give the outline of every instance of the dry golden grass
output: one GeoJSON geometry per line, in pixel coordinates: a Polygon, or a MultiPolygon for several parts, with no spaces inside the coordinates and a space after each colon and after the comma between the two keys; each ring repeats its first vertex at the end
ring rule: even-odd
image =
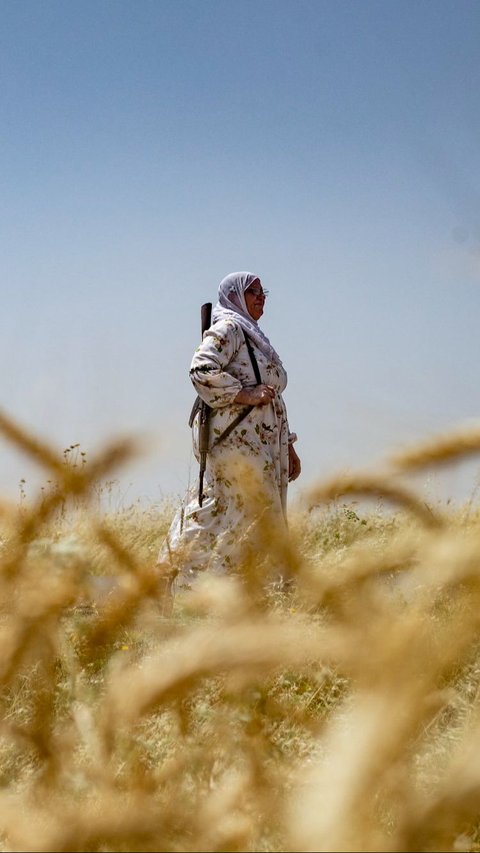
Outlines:
{"type": "Polygon", "coordinates": [[[480,450],[478,436],[461,433],[410,450],[381,473],[367,472],[317,484],[292,522],[289,542],[273,536],[268,522],[258,524],[256,549],[246,550],[242,578],[211,579],[177,602],[170,618],[161,616],[155,557],[171,516],[172,507],[130,508],[112,513],[98,512],[98,485],[135,449],[126,442],[111,446],[95,460],[75,462],[36,439],[2,413],[0,427],[2,435],[44,466],[52,486],[31,503],[0,505],[1,606],[0,849],[43,851],[480,851],[480,649],[480,512],[432,511],[401,479],[402,471],[480,450]],[[379,496],[396,509],[393,513],[361,512],[350,497],[379,496]],[[258,581],[278,572],[295,579],[288,591],[258,581]]]}

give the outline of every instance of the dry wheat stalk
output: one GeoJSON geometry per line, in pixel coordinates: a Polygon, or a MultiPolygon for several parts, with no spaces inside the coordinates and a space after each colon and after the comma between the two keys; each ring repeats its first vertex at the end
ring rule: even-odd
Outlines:
{"type": "MultiPolygon", "coordinates": [[[[268,513],[261,509],[253,520],[238,579],[214,579],[180,602],[171,619],[162,619],[155,607],[159,579],[152,566],[156,549],[139,550],[122,528],[88,512],[82,518],[82,535],[102,551],[104,564],[119,584],[104,606],[83,612],[76,602],[89,599],[84,556],[74,554],[60,562],[54,548],[43,554],[31,546],[48,529],[59,537],[79,523],[67,500],[80,497],[87,502],[97,482],[132,451],[130,444],[114,444],[84,469],[69,471],[60,454],[1,414],[0,432],[54,475],[59,490],[23,508],[6,507],[0,569],[1,704],[0,765],[4,783],[0,799],[0,850],[304,850],[413,851],[479,849],[479,713],[480,533],[474,515],[435,514],[390,471],[338,477],[311,490],[310,503],[331,502],[341,495],[379,495],[405,510],[391,525],[362,526],[350,519],[349,539],[341,540],[345,529],[338,526],[327,549],[315,546],[317,520],[305,513],[298,531],[310,530],[313,545],[273,535],[268,513]],[[265,582],[275,570],[296,578],[294,592],[264,595],[265,582]],[[66,504],[61,527],[55,512],[66,504]]],[[[398,470],[454,458],[479,448],[473,433],[459,441],[459,434],[414,449],[397,461],[398,470]]]]}

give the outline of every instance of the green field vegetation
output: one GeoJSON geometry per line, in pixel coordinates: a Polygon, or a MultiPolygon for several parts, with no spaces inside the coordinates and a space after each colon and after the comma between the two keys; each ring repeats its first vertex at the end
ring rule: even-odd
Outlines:
{"type": "Polygon", "coordinates": [[[112,445],[96,459],[87,461],[74,446],[59,455],[1,415],[2,434],[45,467],[47,485],[36,499],[23,494],[18,505],[1,504],[1,604],[0,849],[48,851],[480,851],[480,524],[480,511],[473,502],[461,508],[429,507],[404,484],[403,473],[479,451],[480,435],[458,434],[406,453],[381,474],[371,472],[320,483],[292,517],[289,541],[260,525],[235,578],[206,578],[196,589],[176,599],[171,616],[162,615],[155,559],[175,507],[170,504],[100,510],[102,490],[111,488],[115,470],[134,450],[127,444],[112,445]],[[278,572],[292,579],[286,587],[268,580],[278,572]]]}

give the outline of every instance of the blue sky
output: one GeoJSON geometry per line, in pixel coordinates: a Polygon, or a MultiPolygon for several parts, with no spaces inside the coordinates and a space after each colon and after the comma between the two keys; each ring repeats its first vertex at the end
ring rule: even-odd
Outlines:
{"type": "MultiPolygon", "coordinates": [[[[0,4],[0,247],[3,308],[0,318],[0,352],[4,366],[2,408],[61,448],[78,441],[88,455],[113,435],[132,433],[150,437],[148,455],[121,475],[121,488],[131,498],[181,494],[195,472],[186,420],[193,396],[187,371],[199,334],[199,304],[215,299],[218,282],[230,271],[249,268],[272,291],[262,323],[290,373],[286,401],[304,465],[303,487],[335,471],[372,464],[392,449],[478,417],[478,322],[480,303],[480,38],[480,3],[460,1],[284,0],[85,0],[4,0],[0,4]]],[[[21,476],[33,490],[38,481],[26,461],[2,444],[0,458],[5,493],[16,496],[21,476]]],[[[471,490],[478,472],[476,465],[452,474],[437,488],[440,495],[471,490]]],[[[300,479],[290,493],[301,494],[300,479]]]]}

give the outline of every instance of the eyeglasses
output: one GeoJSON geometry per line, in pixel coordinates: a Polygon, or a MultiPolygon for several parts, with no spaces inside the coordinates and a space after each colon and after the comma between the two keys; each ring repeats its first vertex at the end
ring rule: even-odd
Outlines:
{"type": "Polygon", "coordinates": [[[255,287],[248,287],[246,291],[248,293],[258,297],[258,296],[266,298],[269,294],[269,290],[255,287]]]}

